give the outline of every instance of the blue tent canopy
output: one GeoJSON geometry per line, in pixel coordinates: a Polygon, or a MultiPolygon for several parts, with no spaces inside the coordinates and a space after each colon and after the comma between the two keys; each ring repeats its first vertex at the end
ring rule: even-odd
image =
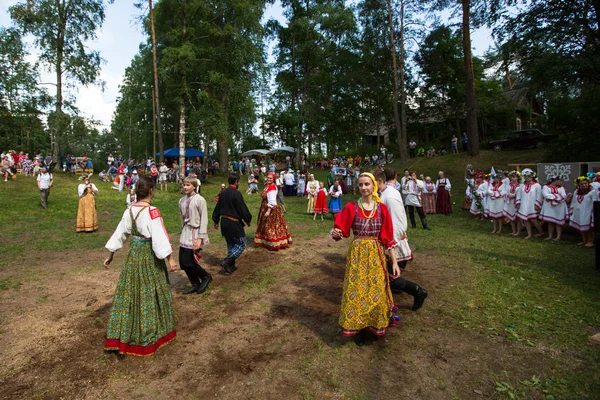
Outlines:
{"type": "MultiPolygon", "coordinates": [[[[194,149],[189,148],[185,148],[185,156],[186,158],[197,157],[204,157],[204,153],[202,151],[194,149]]],[[[164,156],[167,157],[179,157],[179,148],[172,148],[164,151],[164,156]]],[[[160,153],[156,153],[156,157],[160,157],[160,153]]]]}

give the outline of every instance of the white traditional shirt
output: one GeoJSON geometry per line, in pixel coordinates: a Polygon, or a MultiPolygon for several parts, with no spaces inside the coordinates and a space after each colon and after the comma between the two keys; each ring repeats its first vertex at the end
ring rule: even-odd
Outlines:
{"type": "Polygon", "coordinates": [[[598,190],[590,190],[586,195],[579,194],[579,189],[577,189],[574,194],[570,206],[570,220],[569,225],[578,230],[583,232],[588,231],[594,227],[593,212],[593,202],[599,200],[599,195],[598,190]]]}
{"type": "Polygon", "coordinates": [[[517,215],[520,219],[525,220],[536,218],[540,212],[536,208],[542,209],[542,187],[537,183],[532,182],[529,184],[525,183],[521,185],[520,189],[517,193],[515,204],[518,208],[517,215]]]}
{"type": "MultiPolygon", "coordinates": [[[[164,226],[163,220],[158,209],[155,207],[132,206],[131,210],[133,218],[137,218],[136,224],[137,230],[141,236],[152,240],[152,248],[154,253],[158,259],[163,259],[172,253],[169,237],[164,226]]],[[[132,232],[132,224],[133,220],[130,214],[130,209],[127,209],[124,213],[121,221],[113,234],[105,246],[110,252],[115,252],[121,248],[127,238],[132,232]]]]}
{"type": "Polygon", "coordinates": [[[448,178],[441,178],[437,180],[435,185],[436,189],[436,193],[439,188],[439,185],[445,183],[445,189],[449,191],[451,190],[451,184],[448,178]]]}
{"type": "Polygon", "coordinates": [[[180,238],[180,247],[192,249],[196,239],[203,239],[203,246],[208,244],[208,237],[207,228],[208,222],[207,207],[205,199],[199,194],[192,192],[192,194],[182,197],[179,202],[179,207],[182,230],[180,238]]]}
{"type": "Polygon", "coordinates": [[[421,207],[421,194],[424,188],[424,184],[423,181],[417,179],[416,181],[412,180],[406,180],[403,186],[403,192],[406,196],[405,203],[408,206],[412,206],[421,207]]]}
{"type": "MultiPolygon", "coordinates": [[[[82,184],[84,183],[78,185],[78,191],[79,197],[82,197],[86,188],[86,184],[82,184]]],[[[98,192],[98,188],[94,185],[96,184],[91,183],[91,189],[93,193],[94,194],[96,194],[98,192]]],[[[86,193],[87,195],[87,192],[86,193]]]]}
{"type": "Polygon", "coordinates": [[[329,195],[334,198],[338,198],[342,196],[343,192],[341,186],[342,185],[338,185],[337,190],[335,190],[335,185],[332,185],[329,190],[329,195]]]}

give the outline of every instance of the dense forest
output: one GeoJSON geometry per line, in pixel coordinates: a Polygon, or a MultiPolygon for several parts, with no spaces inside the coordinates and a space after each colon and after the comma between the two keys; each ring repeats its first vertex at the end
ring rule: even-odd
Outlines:
{"type": "Polygon", "coordinates": [[[477,155],[489,139],[500,137],[514,129],[532,127],[560,135],[551,156],[559,161],[595,159],[600,143],[600,0],[460,0],[361,0],[355,3],[336,0],[282,0],[285,23],[263,19],[268,2],[261,0],[163,0],[138,4],[147,38],[126,70],[110,130],[99,131],[95,123],[82,117],[74,104],[72,87],[100,83],[101,54],[88,50],[84,44],[94,38],[111,3],[103,0],[29,0],[9,8],[13,25],[0,28],[0,148],[21,151],[87,154],[104,158],[109,151],[140,159],[172,147],[194,147],[215,155],[222,165],[245,150],[287,144],[315,157],[369,151],[389,139],[388,147],[399,159],[407,158],[407,142],[414,139],[422,146],[449,145],[451,137],[467,131],[471,155],[477,155]],[[471,55],[471,33],[484,25],[492,31],[494,44],[481,58],[471,55]],[[49,96],[39,79],[38,64],[54,71],[57,96],[49,96]],[[37,65],[26,62],[29,48],[24,39],[28,34],[40,54],[37,65]]]}

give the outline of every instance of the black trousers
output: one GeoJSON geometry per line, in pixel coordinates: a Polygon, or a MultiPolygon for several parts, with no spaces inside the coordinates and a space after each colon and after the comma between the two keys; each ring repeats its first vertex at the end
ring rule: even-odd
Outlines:
{"type": "Polygon", "coordinates": [[[194,251],[191,249],[180,247],[179,250],[179,262],[181,269],[185,272],[189,279],[192,285],[200,285],[200,281],[211,275],[207,271],[203,269],[200,265],[195,262],[194,255],[194,251]]]}
{"type": "Polygon", "coordinates": [[[416,149],[411,149],[413,148],[409,149],[410,157],[410,158],[414,158],[416,155],[416,149]]]}
{"type": "Polygon", "coordinates": [[[411,226],[416,229],[416,224],[414,214],[414,210],[416,209],[419,216],[421,220],[421,222],[424,228],[427,226],[425,214],[422,207],[412,206],[413,205],[408,205],[409,217],[411,222],[411,226]]]}

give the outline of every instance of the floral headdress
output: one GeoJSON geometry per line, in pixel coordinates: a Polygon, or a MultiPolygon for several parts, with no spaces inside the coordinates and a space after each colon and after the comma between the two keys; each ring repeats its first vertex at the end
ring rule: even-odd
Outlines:
{"type": "Polygon", "coordinates": [[[551,175],[547,177],[546,185],[547,185],[553,182],[558,179],[562,179],[562,177],[561,176],[551,175]]]}
{"type": "Polygon", "coordinates": [[[528,168],[525,169],[521,171],[523,177],[524,177],[528,176],[534,179],[538,178],[537,177],[537,174],[532,170],[528,168]]]}
{"type": "Polygon", "coordinates": [[[518,180],[522,180],[522,176],[518,171],[514,170],[512,171],[510,171],[508,175],[510,179],[511,178],[514,176],[518,178],[518,180]]]}
{"type": "Polygon", "coordinates": [[[587,181],[589,184],[590,180],[587,176],[578,176],[574,181],[575,184],[578,185],[583,181],[587,181]]]}
{"type": "Polygon", "coordinates": [[[86,174],[85,173],[80,176],[79,179],[81,181],[82,181],[87,178],[89,179],[94,174],[91,172],[86,174]]]}

